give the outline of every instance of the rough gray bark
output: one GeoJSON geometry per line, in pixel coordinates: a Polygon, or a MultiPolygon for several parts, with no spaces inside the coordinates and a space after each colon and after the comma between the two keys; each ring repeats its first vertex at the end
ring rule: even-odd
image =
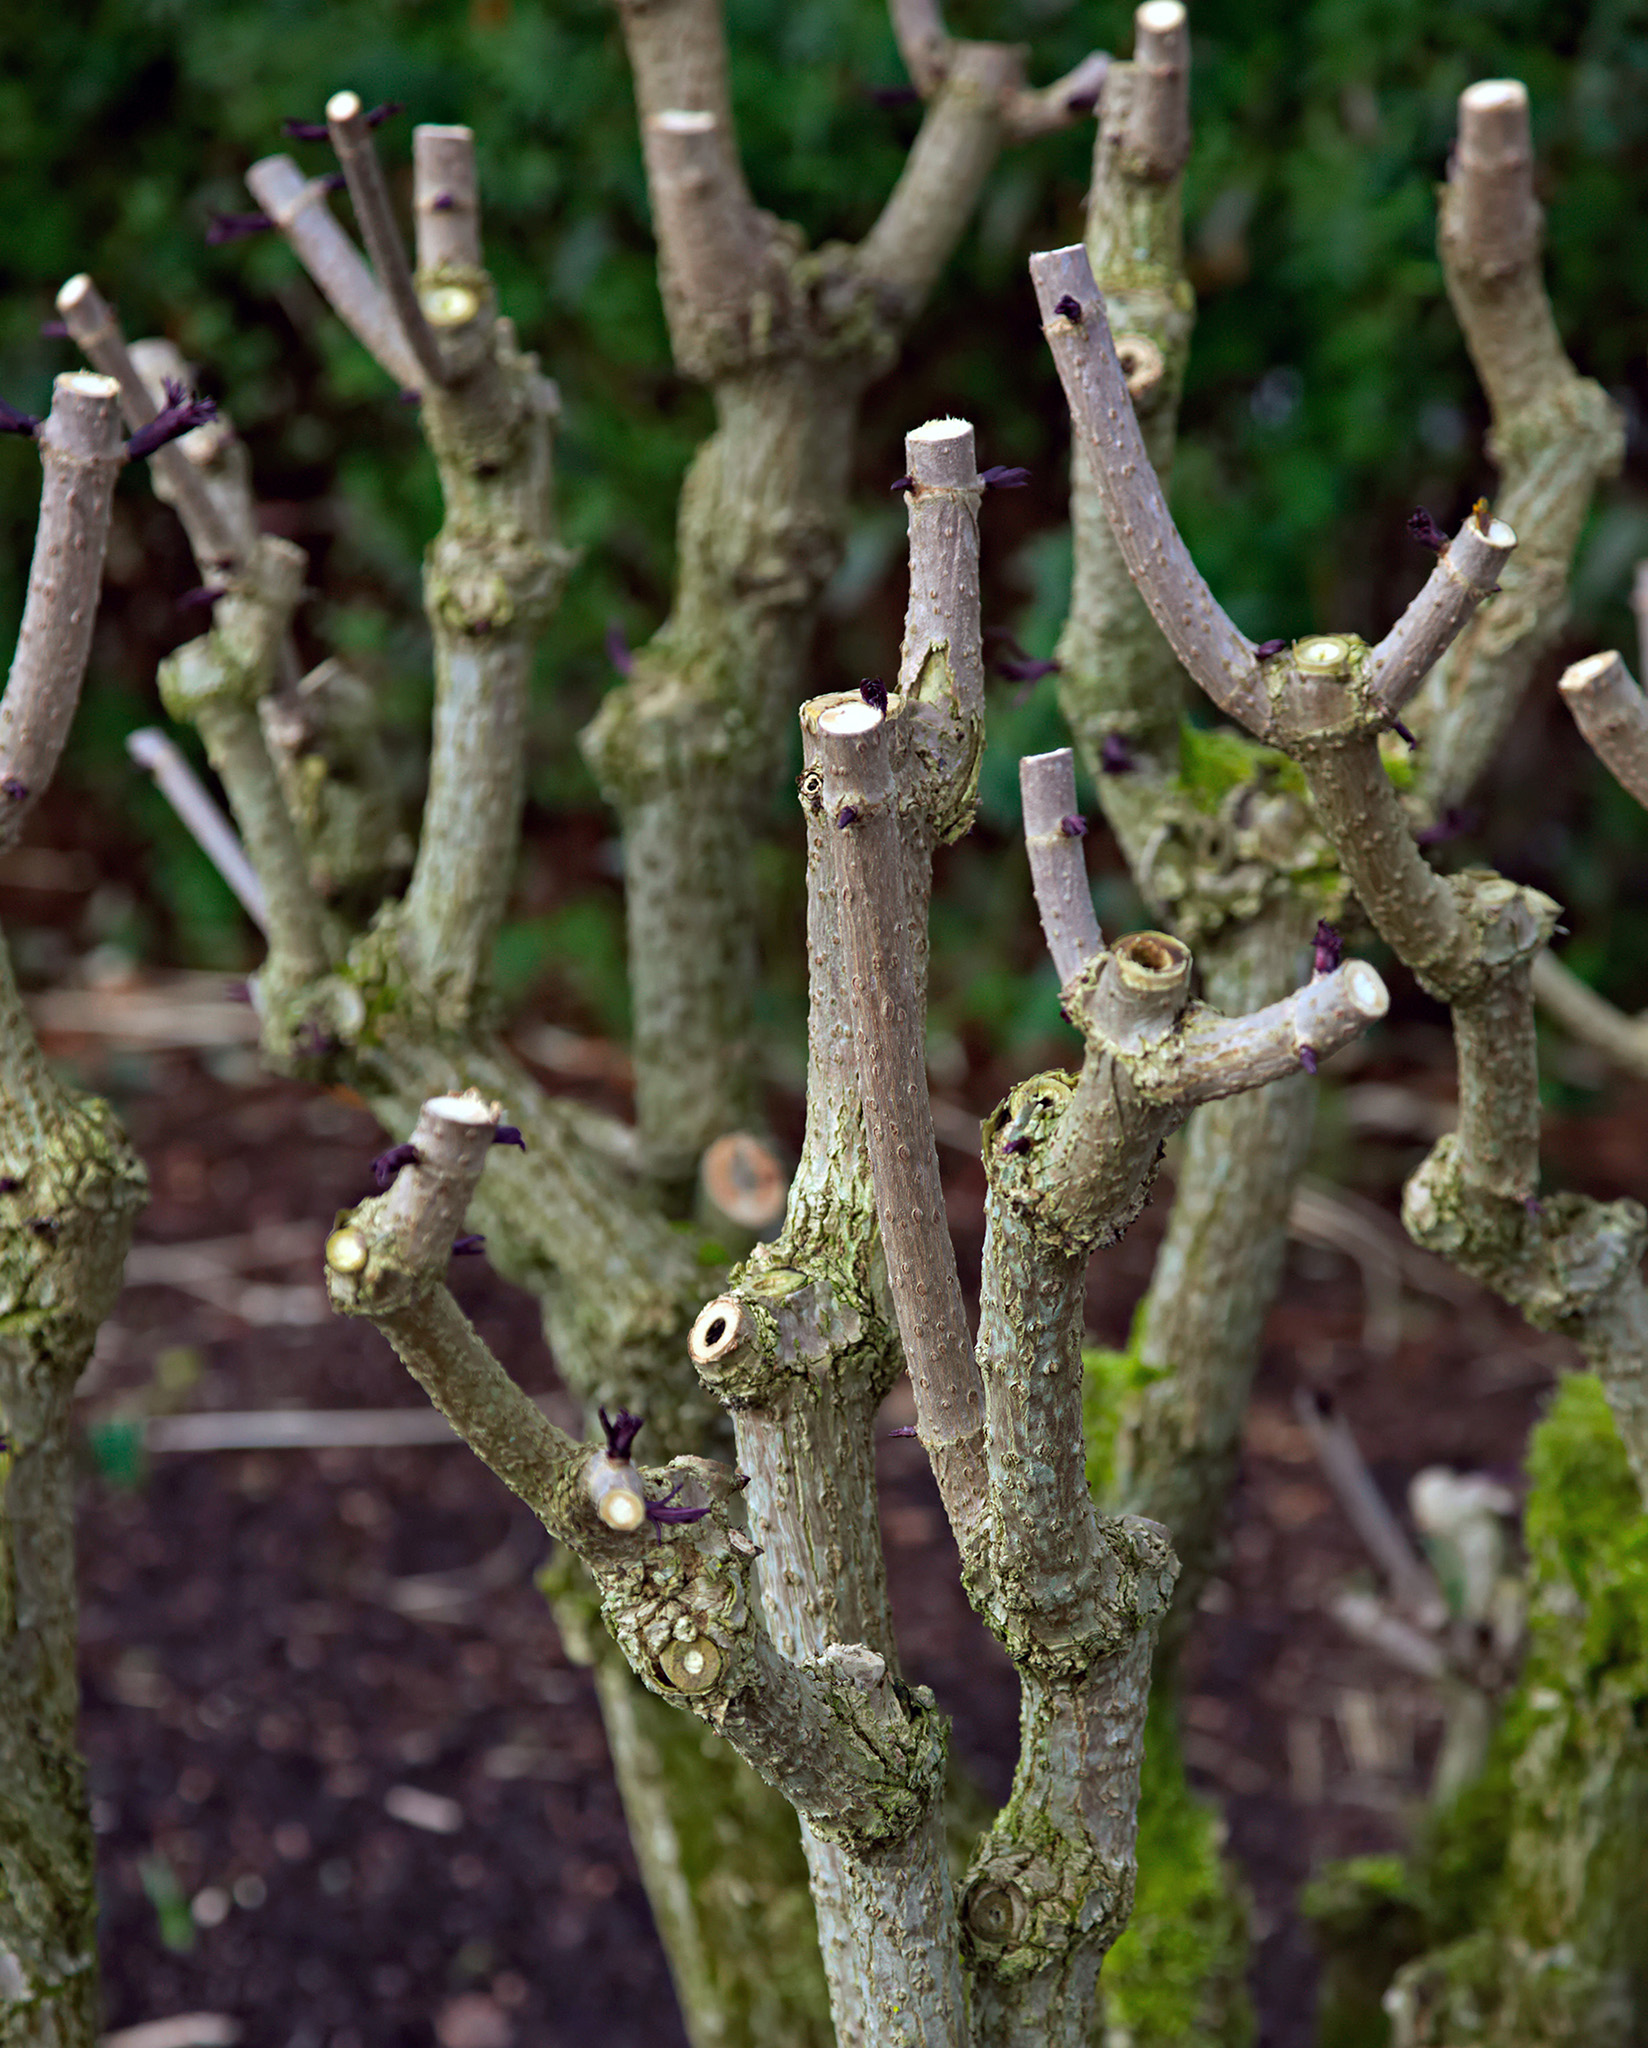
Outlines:
{"type": "MultiPolygon", "coordinates": [[[[77,1604],[74,1568],[72,1403],[75,1386],[117,1292],[145,1177],[106,1104],[70,1093],[49,1073],[34,1038],[0,940],[0,2041],[7,2048],[94,2048],[102,2022],[96,1951],[95,1856],[78,1745],[77,1604]]],[[[122,461],[116,384],[97,374],[58,377],[50,416],[37,431],[45,482],[26,610],[0,713],[0,845],[10,842],[27,809],[49,784],[71,724],[96,615],[114,480],[122,461]]]]}

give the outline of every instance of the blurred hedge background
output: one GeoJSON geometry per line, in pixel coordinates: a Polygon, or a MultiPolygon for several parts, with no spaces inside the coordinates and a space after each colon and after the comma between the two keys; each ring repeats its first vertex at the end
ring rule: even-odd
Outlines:
{"type": "MultiPolygon", "coordinates": [[[[439,517],[434,475],[409,414],[271,236],[208,248],[208,214],[247,210],[243,168],[276,148],[328,169],[326,147],[282,142],[282,117],[316,118],[337,86],[407,105],[379,141],[405,192],[412,121],[467,121],[478,131],[487,250],[505,306],[563,389],[558,494],[565,535],[585,551],[538,663],[527,854],[498,965],[503,992],[587,1030],[623,1029],[622,937],[609,830],[574,743],[613,674],[605,643],[613,621],[638,643],[667,607],[675,494],[710,407],[669,368],[628,78],[614,15],[597,0],[10,0],[0,32],[0,393],[37,412],[72,348],[41,333],[62,279],[86,268],[118,304],[128,334],[170,333],[249,441],[269,522],[311,549],[315,595],[302,617],[305,654],[345,653],[378,683],[414,797],[429,689],[417,565],[439,517]]],[[[1483,407],[1446,301],[1434,249],[1434,201],[1464,84],[1510,73],[1531,88],[1557,318],[1574,357],[1628,408],[1631,455],[1585,534],[1567,654],[1615,643],[1637,660],[1625,593],[1648,536],[1643,440],[1648,329],[1648,9],[1639,1],[1484,0],[1450,9],[1404,0],[1192,0],[1196,144],[1187,184],[1187,239],[1201,301],[1174,498],[1192,548],[1237,621],[1258,637],[1341,626],[1375,637],[1427,570],[1403,522],[1422,503],[1450,525],[1492,477],[1482,453],[1483,407]]],[[[1003,157],[976,222],[898,370],[871,395],[853,536],[817,647],[817,689],[894,666],[902,602],[901,433],[927,416],[957,410],[977,422],[982,461],[1029,464],[1035,487],[990,504],[985,619],[1048,654],[1066,598],[1065,421],[1023,268],[1027,251],[1077,237],[1092,131],[1086,124],[1003,157]]],[[[156,718],[155,661],[200,624],[176,602],[195,580],[176,526],[139,472],[124,479],[86,705],[46,834],[100,849],[114,877],[24,952],[35,979],[97,942],[172,963],[242,969],[256,959],[255,934],[123,752],[124,734],[156,718]]],[[[895,178],[916,121],[880,0],[728,0],[737,111],[755,196],[817,238],[860,235],[895,178]]],[[[1547,688],[1522,722],[1458,858],[1485,852],[1569,905],[1572,961],[1620,1001],[1648,1003],[1648,828],[1571,738],[1547,688]]],[[[1010,857],[1019,752],[1060,742],[1052,682],[997,689],[980,830],[952,856],[935,916],[935,1043],[1008,1051],[1047,1027],[1055,997],[1028,919],[1022,861],[1010,857]]],[[[956,31],[1026,41],[1043,81],[1095,46],[1128,52],[1131,9],[1115,0],[953,0],[956,31]]],[[[786,789],[761,861],[776,972],[769,1019],[792,1047],[801,1009],[799,833],[786,789]]],[[[0,632],[9,646],[27,571],[39,469],[26,444],[0,441],[0,632]]],[[[1118,874],[1100,911],[1132,915],[1118,874]]]]}

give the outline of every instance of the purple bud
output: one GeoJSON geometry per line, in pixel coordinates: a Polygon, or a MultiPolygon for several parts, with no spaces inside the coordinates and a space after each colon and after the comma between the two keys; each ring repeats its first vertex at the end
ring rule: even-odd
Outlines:
{"type": "Polygon", "coordinates": [[[523,1153],[527,1150],[523,1136],[518,1127],[501,1125],[495,1129],[492,1141],[494,1145],[517,1146],[523,1153]]]}
{"type": "Polygon", "coordinates": [[[1448,536],[1438,525],[1429,511],[1419,507],[1410,516],[1406,523],[1408,533],[1417,542],[1428,549],[1439,554],[1445,551],[1448,545],[1448,536]]]}
{"type": "Polygon", "coordinates": [[[53,318],[40,323],[39,331],[41,338],[62,339],[68,338],[69,332],[66,322],[58,318],[53,318]]]}
{"type": "Polygon", "coordinates": [[[310,122],[288,117],[281,122],[281,131],[287,138],[303,141],[327,141],[331,133],[325,123],[310,122]]]}
{"type": "Polygon", "coordinates": [[[234,214],[214,211],[208,215],[205,239],[207,247],[217,247],[271,230],[275,224],[267,214],[260,212],[234,214]]]}
{"type": "Polygon", "coordinates": [[[604,644],[607,655],[613,667],[620,675],[628,676],[633,670],[633,656],[622,623],[615,619],[607,625],[604,644]]]}
{"type": "Polygon", "coordinates": [[[859,687],[862,700],[871,708],[884,716],[888,708],[889,697],[887,688],[880,677],[862,678],[859,687]]]}
{"type": "Polygon", "coordinates": [[[1071,838],[1084,837],[1089,829],[1085,817],[1075,814],[1061,817],[1059,829],[1062,835],[1071,838]]]}
{"type": "Polygon", "coordinates": [[[1343,941],[1335,926],[1323,919],[1318,921],[1314,936],[1313,974],[1319,976],[1331,974],[1340,966],[1343,952],[1343,941]]]}
{"type": "Polygon", "coordinates": [[[1078,325],[1082,324],[1084,316],[1080,302],[1070,294],[1065,294],[1059,298],[1054,307],[1055,314],[1078,325]]]}
{"type": "Polygon", "coordinates": [[[0,1176],[0,1194],[8,1194],[16,1191],[23,1184],[16,1176],[0,1176]]]}
{"type": "Polygon", "coordinates": [[[610,1419],[603,1406],[597,1411],[606,1438],[608,1455],[617,1461],[628,1461],[636,1437],[643,1426],[643,1419],[622,1408],[618,1410],[616,1417],[610,1419]]]}
{"type": "Polygon", "coordinates": [[[365,121],[368,128],[375,129],[390,119],[404,111],[404,102],[383,102],[371,109],[365,114],[365,121]]]}
{"type": "Polygon", "coordinates": [[[421,391],[415,388],[403,388],[397,392],[397,402],[405,406],[419,405],[422,396],[421,391]]]}
{"type": "Polygon", "coordinates": [[[1131,772],[1137,764],[1126,737],[1121,732],[1113,731],[1106,734],[1102,740],[1100,752],[1100,771],[1109,775],[1131,772]]]}
{"type": "Polygon", "coordinates": [[[1318,1069],[1318,1057],[1315,1048],[1306,1042],[1298,1046],[1298,1054],[1301,1065],[1306,1073],[1314,1076],[1318,1069]]]}
{"type": "Polygon", "coordinates": [[[1413,836],[1418,845],[1438,845],[1473,832],[1479,821],[1479,814],[1473,809],[1450,806],[1445,808],[1434,821],[1418,829],[1413,836]]]}
{"type": "Polygon", "coordinates": [[[1417,738],[1400,718],[1394,715],[1390,719],[1390,728],[1412,749],[1417,749],[1420,743],[1417,738]]]}
{"type": "Polygon", "coordinates": [[[453,1256],[465,1256],[478,1255],[483,1251],[486,1240],[484,1234],[467,1234],[459,1237],[453,1242],[452,1251],[453,1256]]]}
{"type": "Polygon", "coordinates": [[[904,1425],[896,1428],[888,1433],[888,1440],[903,1438],[915,1438],[918,1434],[918,1429],[916,1425],[904,1425]]]}
{"type": "Polygon", "coordinates": [[[29,786],[21,779],[11,774],[0,779],[0,792],[9,800],[15,802],[25,801],[29,794],[29,786]]]}
{"type": "Polygon", "coordinates": [[[1021,683],[1035,683],[1049,675],[1061,672],[1061,664],[1055,659],[1037,659],[1026,657],[999,659],[995,664],[996,672],[1006,680],[1021,683]]]}
{"type": "MultiPolygon", "coordinates": [[[[669,1494],[659,1501],[647,1501],[646,1517],[655,1524],[690,1524],[704,1518],[711,1512],[709,1505],[699,1507],[677,1506],[670,1505],[685,1482],[684,1476],[677,1479],[669,1494]]],[[[660,1533],[657,1540],[663,1540],[660,1533]]]]}
{"type": "Polygon", "coordinates": [[[920,95],[914,87],[907,85],[881,86],[865,85],[863,89],[865,96],[876,106],[886,108],[897,107],[919,103],[920,95]]]}
{"type": "Polygon", "coordinates": [[[1262,662],[1270,659],[1283,651],[1289,645],[1285,639],[1269,639],[1256,645],[1254,651],[1256,659],[1262,662]]]}
{"type": "Polygon", "coordinates": [[[1017,1155],[1027,1152],[1030,1148],[1030,1141],[1028,1137],[1020,1135],[1008,1139],[1003,1142],[1000,1148],[1004,1154],[1017,1155]]]}
{"type": "Polygon", "coordinates": [[[430,204],[430,211],[443,212],[452,210],[456,204],[455,196],[451,192],[443,190],[433,195],[430,204]]]}
{"type": "Polygon", "coordinates": [[[849,805],[843,805],[837,813],[834,822],[838,829],[844,829],[857,822],[858,814],[857,809],[849,805]]]}
{"type": "Polygon", "coordinates": [[[215,585],[203,585],[183,593],[176,601],[176,609],[180,611],[212,607],[228,593],[224,587],[215,585]]]}
{"type": "Polygon", "coordinates": [[[1070,95],[1065,102],[1067,108],[1071,113],[1080,114],[1094,112],[1101,96],[1100,88],[1091,88],[1070,95]]]}
{"type": "Polygon", "coordinates": [[[144,459],[183,434],[215,418],[219,409],[214,400],[188,396],[181,383],[168,379],[164,384],[165,404],[153,420],[133,433],[126,445],[127,460],[144,459]]]}
{"type": "Polygon", "coordinates": [[[41,423],[38,417],[26,414],[0,398],[0,432],[34,436],[41,423]]]}
{"type": "Polygon", "coordinates": [[[421,1163],[421,1156],[414,1145],[409,1142],[395,1145],[372,1160],[371,1168],[376,1185],[381,1191],[390,1188],[401,1168],[421,1163]]]}
{"type": "Polygon", "coordinates": [[[907,492],[915,489],[915,481],[912,476],[904,475],[894,481],[889,488],[893,492],[907,492]]]}
{"type": "Polygon", "coordinates": [[[1523,1207],[1530,1218],[1542,1218],[1544,1213],[1543,1204],[1537,1196],[1531,1193],[1523,1198],[1523,1207]]]}
{"type": "Polygon", "coordinates": [[[1026,487],[1031,482],[1031,473],[1026,467],[994,466],[980,472],[980,478],[985,489],[1012,489],[1026,487]]]}

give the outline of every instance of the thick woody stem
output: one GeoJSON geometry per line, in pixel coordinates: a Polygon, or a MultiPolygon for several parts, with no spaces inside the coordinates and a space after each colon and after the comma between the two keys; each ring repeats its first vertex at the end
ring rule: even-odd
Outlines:
{"type": "MultiPolygon", "coordinates": [[[[76,344],[94,368],[119,383],[121,409],[128,429],[134,432],[155,418],[158,407],[140,369],[130,353],[114,311],[83,272],[68,280],[57,294],[56,307],[76,344]]],[[[237,566],[246,555],[245,538],[219,508],[180,442],[171,442],[148,458],[159,480],[159,494],[174,499],[203,572],[237,566]]]]}
{"type": "Polygon", "coordinates": [[[1415,704],[1411,721],[1426,743],[1417,778],[1420,794],[1434,814],[1461,801],[1494,756],[1541,661],[1567,617],[1570,564],[1597,482],[1617,470],[1623,450],[1623,424],[1618,408],[1599,384],[1578,375],[1562,347],[1542,278],[1540,213],[1534,195],[1527,93],[1515,80],[1473,84],[1460,97],[1458,139],[1439,209],[1439,245],[1449,297],[1492,411],[1490,451],[1501,475],[1499,515],[1528,539],[1502,576],[1502,596],[1464,631],[1415,704]]]}
{"type": "MultiPolygon", "coordinates": [[[[1537,1039],[1528,960],[1523,958],[1497,971],[1480,995],[1454,1002],[1453,1019],[1459,1086],[1458,1159],[1467,1183],[1503,1199],[1526,1201],[1534,1196],[1539,1184],[1540,1110],[1537,1039]]],[[[1510,893],[1516,886],[1504,881],[1497,886],[1510,893]]]]}
{"type": "Polygon", "coordinates": [[[263,886],[229,820],[223,815],[174,742],[157,728],[145,728],[129,733],[126,744],[130,757],[151,774],[159,790],[262,933],[268,933],[268,910],[263,886]]]}
{"type": "Polygon", "coordinates": [[[473,131],[465,126],[424,124],[413,129],[415,256],[419,274],[430,276],[445,269],[472,270],[482,267],[482,251],[479,228],[479,205],[473,131]]]}
{"type": "MultiPolygon", "coordinates": [[[[826,1837],[865,1849],[891,1845],[928,1821],[944,1770],[944,1730],[927,1697],[894,1695],[883,1660],[863,1646],[835,1646],[804,1668],[780,1656],[765,1633],[747,1581],[757,1548],[727,1517],[724,1505],[742,1483],[740,1476],[700,1458],[678,1459],[671,1470],[707,1498],[706,1513],[678,1526],[653,1513],[615,1523],[600,1511],[611,1490],[595,1476],[612,1454],[579,1444],[555,1427],[510,1378],[457,1308],[440,1277],[497,1129],[497,1106],[465,1095],[426,1102],[413,1141],[416,1159],[401,1167],[391,1191],[342,1217],[327,1242],[328,1285],[335,1308],[374,1320],[453,1426],[558,1538],[577,1551],[597,1579],[607,1622],[638,1675],[658,1694],[688,1707],[716,1729],[826,1837]]],[[[670,1476],[649,1471],[641,1476],[648,1489],[670,1476]]]]}
{"type": "Polygon", "coordinates": [[[1422,855],[1374,741],[1366,738],[1328,749],[1303,761],[1315,804],[1356,892],[1383,936],[1424,981],[1437,981],[1460,956],[1468,940],[1455,896],[1422,855]]]}
{"type": "Polygon", "coordinates": [[[359,228],[378,280],[386,294],[403,337],[427,382],[438,386],[450,381],[438,344],[424,316],[394,212],[389,191],[360,99],[353,91],[340,91],[327,100],[326,117],[332,143],[345,177],[359,228]]]}
{"type": "Polygon", "coordinates": [[[1585,740],[1625,789],[1641,804],[1648,806],[1648,703],[1616,651],[1587,658],[1568,667],[1558,686],[1585,740]]]}
{"type": "Polygon", "coordinates": [[[1188,93],[1189,39],[1185,7],[1177,0],[1146,0],[1135,12],[1135,43],[1131,69],[1134,75],[1127,113],[1126,148],[1137,175],[1163,182],[1179,177],[1191,152],[1188,93]]]}
{"type": "Polygon", "coordinates": [[[287,994],[327,973],[329,952],[321,910],[259,719],[258,702],[271,685],[291,615],[303,587],[307,558],[294,544],[266,536],[249,565],[215,609],[212,632],[179,648],[162,663],[159,680],[163,700],[171,717],[196,726],[227,793],[264,893],[270,948],[269,985],[287,994]]]}
{"type": "Polygon", "coordinates": [[[845,704],[820,713],[818,727],[825,811],[835,822],[835,868],[848,963],[866,1136],[890,1281],[915,1398],[919,1434],[930,1458],[963,1559],[975,1556],[986,1510],[982,1444],[982,1393],[947,1224],[927,1095],[923,1007],[913,972],[903,851],[890,765],[888,720],[869,704],[845,704]]]}
{"type": "Polygon", "coordinates": [[[900,694],[945,708],[961,725],[981,721],[985,699],[979,588],[979,512],[984,486],[977,472],[973,428],[963,420],[943,419],[928,422],[905,437],[905,456],[912,487],[908,490],[910,582],[898,680],[900,694]]]}
{"type": "Polygon", "coordinates": [[[857,266],[861,278],[911,312],[925,301],[971,215],[984,181],[1000,153],[1005,128],[1004,107],[1023,79],[1022,53],[1000,44],[957,43],[943,83],[938,88],[897,182],[872,229],[859,246],[857,266]]]}
{"type": "Polygon", "coordinates": [[[0,710],[0,851],[16,843],[27,815],[52,778],[72,723],[95,626],[115,481],[123,462],[117,387],[112,379],[91,373],[68,373],[55,378],[50,413],[37,432],[43,476],[35,544],[23,617],[0,710]]]}
{"type": "Polygon", "coordinates": [[[1084,823],[1077,813],[1073,754],[1068,748],[1020,759],[1020,779],[1024,834],[1035,896],[1050,955],[1062,988],[1103,946],[1103,938],[1094,911],[1084,855],[1084,823]]]}
{"type": "Polygon", "coordinates": [[[1065,391],[1075,436],[1091,469],[1119,547],[1141,595],[1177,657],[1215,704],[1255,732],[1266,729],[1266,702],[1262,674],[1251,643],[1226,616],[1194,564],[1173,521],[1140,433],[1128,387],[1083,244],[1032,256],[1030,266],[1046,337],[1065,391]]]}
{"type": "Polygon", "coordinates": [[[292,158],[282,155],[259,160],[247,172],[247,183],[260,207],[287,240],[319,290],[346,325],[401,388],[418,389],[424,381],[420,366],[405,338],[390,299],[328,208],[323,180],[306,180],[292,158]]]}

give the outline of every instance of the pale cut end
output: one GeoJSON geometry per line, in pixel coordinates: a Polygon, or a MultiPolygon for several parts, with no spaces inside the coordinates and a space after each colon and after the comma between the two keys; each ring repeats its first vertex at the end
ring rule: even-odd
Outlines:
{"type": "Polygon", "coordinates": [[[1365,961],[1351,961],[1342,970],[1344,988],[1356,1012],[1370,1022],[1384,1016],[1388,1011],[1390,999],[1388,989],[1375,968],[1365,961]]]}
{"type": "Polygon", "coordinates": [[[1484,537],[1493,547],[1509,552],[1517,545],[1517,536],[1507,523],[1494,518],[1489,524],[1484,537]]]}
{"type": "Polygon", "coordinates": [[[1615,680],[1615,670],[1623,670],[1622,658],[1614,650],[1583,659],[1569,666],[1559,680],[1559,689],[1567,698],[1582,698],[1598,688],[1612,684],[1615,680]]]}
{"type": "Polygon", "coordinates": [[[357,1274],[365,1267],[368,1257],[368,1249],[365,1238],[356,1229],[345,1227],[332,1233],[325,1246],[325,1262],[331,1270],[345,1276],[357,1274]]]}
{"type": "Polygon", "coordinates": [[[656,133],[670,135],[698,135],[712,133],[718,124],[715,114],[709,110],[665,109],[650,117],[647,125],[656,133]]]}
{"type": "Polygon", "coordinates": [[[57,294],[56,303],[58,311],[66,316],[80,308],[87,300],[95,295],[95,284],[88,273],[78,273],[65,282],[57,294]]]}
{"type": "Polygon", "coordinates": [[[450,331],[467,325],[478,317],[482,304],[476,293],[467,286],[452,285],[438,287],[421,295],[420,306],[430,327],[440,331],[450,331]]]}
{"type": "Polygon", "coordinates": [[[885,714],[866,702],[860,700],[843,702],[829,707],[818,715],[817,725],[819,731],[839,735],[857,735],[872,731],[883,722],[885,714]]]}
{"type": "Polygon", "coordinates": [[[970,421],[948,417],[927,422],[904,437],[907,470],[917,487],[978,488],[974,434],[970,421]]]}
{"type": "Polygon", "coordinates": [[[715,1365],[727,1358],[753,1333],[753,1323],[742,1303],[734,1296],[720,1296],[707,1303],[696,1318],[689,1335],[689,1354],[695,1364],[701,1366],[715,1365]]]}
{"type": "Polygon", "coordinates": [[[1176,937],[1162,932],[1139,932],[1118,939],[1113,949],[1117,972],[1124,983],[1134,990],[1165,993],[1188,983],[1193,963],[1189,949],[1176,937]]]}
{"type": "Polygon", "coordinates": [[[1529,97],[1525,84],[1513,79],[1478,81],[1462,91],[1459,103],[1461,133],[1470,145],[1500,153],[1527,148],[1529,132],[1529,97]]]}
{"type": "Polygon", "coordinates": [[[733,1131],[717,1139],[706,1149],[699,1168],[705,1197],[724,1216],[744,1229],[762,1231],[783,1221],[789,1180],[771,1145],[753,1134],[733,1131]]]}
{"type": "Polygon", "coordinates": [[[616,1489],[604,1495],[597,1505],[597,1511],[602,1521],[615,1530],[626,1533],[637,1529],[645,1518],[645,1504],[637,1495],[625,1489],[616,1489]]]}
{"type": "Polygon", "coordinates": [[[424,123],[417,126],[414,131],[414,145],[426,137],[431,144],[444,144],[451,143],[472,146],[474,139],[474,129],[460,124],[440,124],[424,123]]]}
{"type": "Polygon", "coordinates": [[[362,111],[359,95],[350,90],[343,90],[333,94],[327,101],[325,111],[328,123],[346,124],[355,120],[362,111]]]}
{"type": "Polygon", "coordinates": [[[473,1128],[497,1122],[497,1110],[494,1106],[470,1095],[449,1095],[429,1099],[424,1106],[427,1113],[434,1117],[473,1128]]]}
{"type": "Polygon", "coordinates": [[[1135,12],[1135,26],[1137,31],[1149,35],[1168,35],[1182,28],[1186,21],[1186,10],[1179,0],[1146,0],[1135,12]]]}
{"type": "Polygon", "coordinates": [[[62,372],[54,378],[54,392],[93,401],[118,399],[119,387],[117,380],[93,371],[62,372]]]}

